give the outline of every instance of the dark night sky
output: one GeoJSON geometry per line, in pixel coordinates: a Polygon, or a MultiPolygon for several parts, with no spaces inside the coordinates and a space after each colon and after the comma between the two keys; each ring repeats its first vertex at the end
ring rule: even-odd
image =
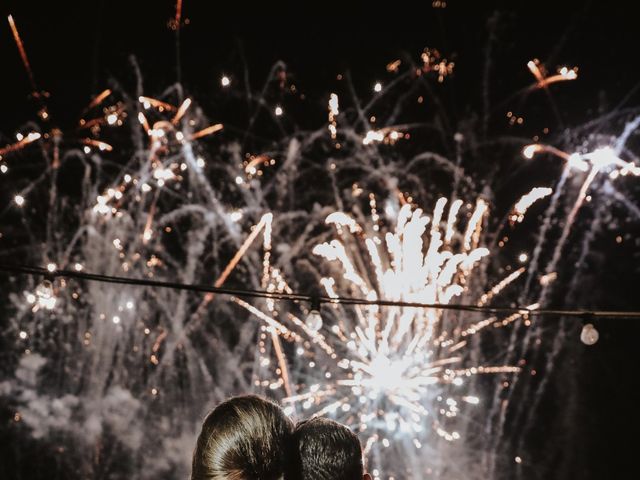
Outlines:
{"type": "MultiPolygon", "coordinates": [[[[433,10],[430,1],[386,2],[373,7],[374,2],[222,2],[184,0],[184,16],[191,21],[182,31],[182,73],[187,89],[206,106],[207,98],[218,93],[221,72],[241,76],[243,55],[249,67],[254,89],[260,85],[274,61],[284,59],[297,82],[311,97],[323,98],[338,72],[351,71],[357,88],[366,91],[388,62],[407,52],[415,57],[428,45],[454,56],[457,64],[449,95],[458,116],[479,108],[488,18],[499,11],[492,95],[501,100],[532,81],[525,62],[537,56],[552,68],[562,64],[579,66],[580,78],[568,89],[558,88],[558,96],[570,95],[573,108],[560,112],[568,126],[596,117],[599,106],[614,108],[639,82],[637,55],[630,47],[638,44],[636,17],[625,2],[554,2],[526,1],[494,2],[451,0],[445,10],[433,10]]],[[[117,0],[34,2],[36,1],[2,1],[0,25],[0,145],[13,135],[17,128],[33,117],[29,84],[6,22],[6,13],[12,13],[19,26],[39,88],[52,92],[51,109],[55,121],[63,125],[74,121],[91,96],[105,88],[106,79],[113,77],[129,86],[132,78],[127,57],[135,53],[144,75],[146,91],[153,96],[176,79],[175,36],[167,27],[175,3],[169,0],[117,0]]],[[[585,355],[582,376],[588,426],[584,429],[593,438],[585,443],[593,456],[602,456],[596,469],[601,475],[589,478],[607,478],[604,472],[621,471],[632,447],[616,437],[626,431],[637,435],[638,376],[633,367],[639,363],[635,357],[640,329],[626,320],[602,327],[602,341],[585,355]]],[[[621,253],[606,243],[604,253],[612,259],[597,281],[607,285],[601,297],[612,299],[611,307],[629,309],[637,307],[637,252],[626,249],[624,263],[615,257],[621,253]]],[[[635,91],[625,106],[639,106],[640,96],[635,91]]],[[[638,220],[628,225],[630,231],[639,232],[638,220]]]]}
{"type": "MultiPolygon", "coordinates": [[[[458,63],[454,88],[457,104],[461,109],[479,98],[480,72],[484,62],[483,48],[487,38],[487,19],[498,10],[498,40],[493,59],[497,74],[492,84],[498,99],[531,81],[525,63],[536,56],[552,65],[567,63],[580,66],[581,79],[571,89],[572,98],[585,103],[585,108],[594,108],[594,100],[606,84],[606,94],[613,104],[632,88],[637,79],[626,47],[633,44],[633,15],[625,15],[624,7],[610,2],[450,2],[445,10],[432,9],[431,2],[393,2],[374,7],[368,2],[256,2],[226,2],[184,1],[184,16],[191,22],[182,32],[183,79],[191,91],[204,95],[217,87],[221,69],[240,74],[242,51],[257,86],[273,62],[282,58],[307,90],[324,92],[337,72],[349,68],[366,87],[388,62],[402,52],[416,55],[427,45],[454,56],[458,63]]],[[[137,55],[149,90],[163,88],[175,79],[175,41],[166,24],[173,14],[174,1],[114,1],[84,2],[3,2],[1,14],[13,13],[23,36],[39,87],[52,93],[55,113],[61,121],[69,121],[111,74],[120,80],[127,79],[129,54],[137,55]]],[[[0,120],[0,129],[5,133],[31,117],[24,98],[30,91],[6,22],[2,21],[0,51],[3,69],[0,102],[5,113],[0,120]]]]}

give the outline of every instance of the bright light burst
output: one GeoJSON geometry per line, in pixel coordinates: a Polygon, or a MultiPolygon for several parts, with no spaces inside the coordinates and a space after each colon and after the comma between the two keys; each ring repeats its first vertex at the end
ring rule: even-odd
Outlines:
{"type": "MultiPolygon", "coordinates": [[[[275,372],[276,378],[256,382],[285,392],[284,402],[291,413],[297,411],[303,415],[328,415],[348,424],[367,435],[367,450],[388,446],[389,438],[409,438],[416,448],[420,448],[431,430],[446,441],[458,440],[462,435],[455,429],[455,420],[466,404],[477,405],[481,400],[462,387],[471,376],[482,374],[508,374],[520,371],[519,366],[484,364],[469,365],[464,350],[471,337],[487,327],[506,325],[523,316],[519,313],[507,320],[490,317],[478,322],[464,322],[446,315],[442,309],[361,305],[347,306],[334,303],[324,311],[325,320],[320,329],[312,328],[291,312],[280,320],[276,307],[271,302],[269,315],[244,302],[236,302],[267,322],[267,330],[275,342],[276,362],[271,362],[267,353],[261,362],[266,377],[275,372]],[[294,358],[283,359],[280,336],[296,343],[294,358]]],[[[380,300],[434,304],[448,304],[469,293],[469,285],[482,261],[491,252],[481,245],[482,224],[488,210],[486,202],[480,199],[469,209],[465,225],[459,221],[460,199],[453,202],[444,221],[447,199],[440,198],[430,216],[406,203],[390,220],[396,224],[387,231],[372,207],[374,222],[363,226],[344,212],[334,212],[326,217],[325,224],[334,226],[338,238],[316,245],[312,252],[325,259],[333,274],[320,279],[328,297],[353,296],[373,301],[380,300]]],[[[479,306],[485,304],[525,272],[522,268],[505,277],[476,301],[479,306]]],[[[268,282],[270,291],[291,291],[279,272],[272,270],[268,282]]]]}

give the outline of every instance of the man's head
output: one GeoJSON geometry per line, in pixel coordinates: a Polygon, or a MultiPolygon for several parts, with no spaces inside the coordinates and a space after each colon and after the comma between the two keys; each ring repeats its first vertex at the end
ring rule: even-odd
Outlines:
{"type": "Polygon", "coordinates": [[[369,475],[364,473],[362,451],[358,438],[349,428],[329,419],[321,418],[314,418],[299,423],[296,427],[292,439],[292,445],[286,478],[288,480],[355,480],[370,479],[369,475]]]}

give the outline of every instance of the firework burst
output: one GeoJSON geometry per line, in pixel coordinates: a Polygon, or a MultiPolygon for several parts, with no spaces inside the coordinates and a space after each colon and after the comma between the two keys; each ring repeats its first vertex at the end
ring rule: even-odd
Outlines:
{"type": "MultiPolygon", "coordinates": [[[[479,291],[474,280],[483,261],[491,252],[481,245],[483,222],[488,212],[488,204],[480,198],[474,205],[464,205],[460,199],[452,202],[446,212],[447,198],[438,200],[431,216],[407,203],[395,210],[390,202],[385,210],[386,222],[377,213],[375,197],[370,195],[371,219],[364,225],[341,211],[326,216],[325,223],[334,229],[338,238],[315,245],[313,253],[324,260],[331,275],[320,278],[329,306],[323,311],[324,321],[311,311],[306,318],[292,313],[280,314],[278,305],[270,302],[267,313],[243,301],[236,302],[264,321],[260,376],[255,383],[273,390],[282,389],[287,411],[303,416],[326,415],[352,426],[364,436],[367,454],[376,468],[385,464],[373,459],[380,456],[380,451],[395,442],[411,443],[415,449],[421,449],[435,433],[439,439],[452,442],[462,438],[455,424],[467,407],[482,401],[466,387],[471,377],[484,374],[512,374],[520,371],[520,366],[473,362],[466,350],[475,336],[488,327],[503,327],[527,315],[515,314],[505,318],[488,317],[478,321],[445,314],[442,309],[369,305],[348,306],[338,303],[339,296],[355,297],[374,302],[378,300],[430,304],[451,304],[463,298],[480,306],[488,304],[524,272],[523,267],[501,279],[489,291],[479,291]],[[275,342],[273,349],[264,348],[268,337],[275,342]],[[281,346],[281,337],[292,345],[281,346]]],[[[271,273],[265,281],[270,291],[291,292],[279,271],[269,267],[271,273]]]]}

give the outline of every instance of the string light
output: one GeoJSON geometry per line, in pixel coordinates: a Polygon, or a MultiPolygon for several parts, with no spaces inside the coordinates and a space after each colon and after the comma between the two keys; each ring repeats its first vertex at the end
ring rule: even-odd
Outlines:
{"type": "MultiPolygon", "coordinates": [[[[324,303],[354,305],[418,308],[474,312],[490,314],[511,313],[529,316],[559,316],[581,318],[620,318],[640,319],[640,311],[590,310],[539,309],[532,306],[528,307],[515,306],[511,307],[491,307],[466,304],[448,304],[377,300],[369,300],[361,298],[333,296],[314,296],[291,292],[277,292],[262,290],[234,289],[195,284],[190,284],[96,274],[80,271],[57,269],[52,272],[45,268],[22,265],[0,264],[0,271],[48,277],[71,278],[109,283],[176,289],[242,297],[265,298],[298,302],[308,302],[316,305],[324,303]]],[[[593,325],[585,327],[588,333],[597,332],[593,325]]]]}

